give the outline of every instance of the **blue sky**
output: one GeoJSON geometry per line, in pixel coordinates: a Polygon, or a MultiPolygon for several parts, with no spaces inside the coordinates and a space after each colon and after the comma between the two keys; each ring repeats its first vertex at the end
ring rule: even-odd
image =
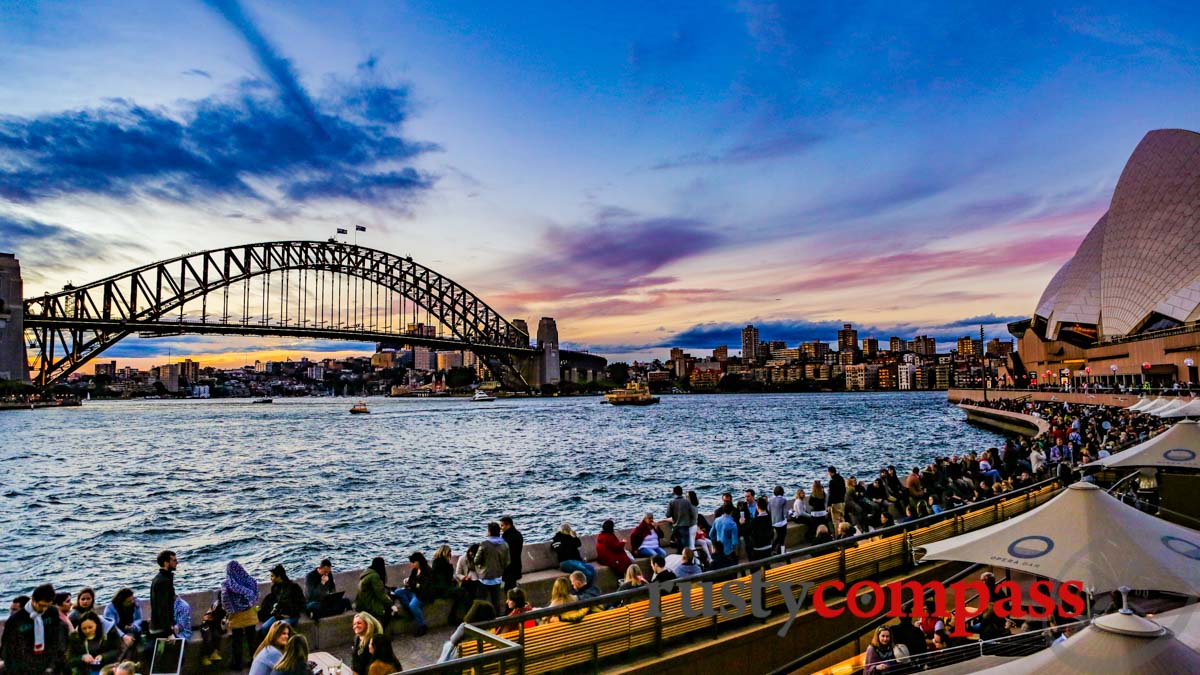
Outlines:
{"type": "MultiPolygon", "coordinates": [[[[764,324],[763,338],[793,340],[850,320],[879,335],[952,334],[969,318],[1027,316],[1045,284],[1103,212],[1125,160],[1147,130],[1167,127],[1200,128],[1200,10],[1183,2],[1116,5],[870,3],[836,7],[822,3],[580,3],[212,2],[5,3],[0,11],[0,172],[0,250],[14,250],[24,262],[29,294],[202,248],[278,238],[323,238],[350,222],[368,225],[367,245],[411,255],[469,287],[511,318],[557,317],[564,340],[616,357],[645,356],[675,342],[693,349],[748,321],[764,324]]],[[[251,343],[195,340],[198,352],[228,353],[251,343]]],[[[128,348],[145,357],[154,341],[128,348]]]]}

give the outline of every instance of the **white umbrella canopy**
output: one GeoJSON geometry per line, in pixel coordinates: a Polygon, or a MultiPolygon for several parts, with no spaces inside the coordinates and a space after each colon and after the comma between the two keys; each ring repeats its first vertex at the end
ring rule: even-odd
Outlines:
{"type": "Polygon", "coordinates": [[[1200,602],[1189,605],[1155,615],[1152,620],[1170,630],[1174,635],[1175,639],[1185,644],[1195,650],[1200,651],[1200,602]]]}
{"type": "Polygon", "coordinates": [[[1177,398],[1158,408],[1150,414],[1160,417],[1167,417],[1171,416],[1177,411],[1183,408],[1189,403],[1189,399],[1177,398]]]}
{"type": "Polygon", "coordinates": [[[1166,431],[1140,444],[1097,461],[1095,464],[1110,468],[1151,466],[1168,468],[1200,469],[1200,422],[1185,420],[1176,423],[1166,431]]]}
{"type": "Polygon", "coordinates": [[[1159,413],[1159,417],[1169,418],[1184,417],[1200,416],[1200,398],[1190,398],[1181,406],[1169,411],[1159,413]]]}
{"type": "Polygon", "coordinates": [[[1141,411],[1158,401],[1159,399],[1152,399],[1148,397],[1143,397],[1138,399],[1138,401],[1126,409],[1134,411],[1141,411]]]}
{"type": "Polygon", "coordinates": [[[1156,414],[1157,411],[1170,405],[1174,400],[1164,397],[1160,397],[1148,405],[1140,409],[1138,412],[1149,414],[1156,414]]]}
{"type": "Polygon", "coordinates": [[[1174,638],[1172,634],[1154,621],[1124,613],[1115,613],[1098,618],[1089,626],[1063,642],[1029,656],[997,666],[976,671],[980,675],[1009,675],[1024,674],[1053,675],[1137,673],[1141,675],[1171,675],[1200,672],[1200,653],[1174,638]]]}
{"type": "Polygon", "coordinates": [[[945,560],[973,562],[1021,570],[1062,582],[1080,581],[1085,589],[1097,593],[1112,591],[1124,586],[1140,589],[1167,591],[1200,596],[1200,533],[1149,515],[1123,503],[1089,482],[1080,482],[1070,486],[1052,500],[1024,514],[982,529],[921,547],[926,552],[922,560],[945,560]]]}

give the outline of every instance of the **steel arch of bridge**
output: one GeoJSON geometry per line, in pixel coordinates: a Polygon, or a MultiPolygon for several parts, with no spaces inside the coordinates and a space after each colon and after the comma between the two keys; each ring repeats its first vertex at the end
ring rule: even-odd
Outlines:
{"type": "Polygon", "coordinates": [[[536,353],[529,347],[529,337],[462,285],[407,257],[336,241],[280,241],[242,245],[193,253],[154,263],[84,285],[24,300],[24,319],[29,348],[37,352],[39,367],[36,382],[42,386],[53,385],[132,332],[244,334],[290,336],[367,341],[392,341],[471,351],[496,358],[513,375],[512,355],[536,353]],[[200,321],[172,321],[165,318],[188,303],[234,284],[285,270],[311,270],[358,277],[390,289],[421,307],[453,334],[454,339],[385,332],[302,326],[260,325],[207,320],[207,310],[200,321]]]}

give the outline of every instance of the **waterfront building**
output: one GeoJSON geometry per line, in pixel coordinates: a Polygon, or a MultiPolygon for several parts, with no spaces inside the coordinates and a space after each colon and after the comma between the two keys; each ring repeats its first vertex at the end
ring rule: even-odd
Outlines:
{"type": "Polygon", "coordinates": [[[928,336],[916,336],[908,345],[908,351],[914,352],[921,355],[931,356],[937,353],[935,338],[928,336]]]}
{"type": "Polygon", "coordinates": [[[800,350],[808,360],[823,363],[827,362],[828,357],[831,352],[829,345],[825,342],[817,340],[800,344],[800,350]]]}
{"type": "Polygon", "coordinates": [[[117,373],[117,363],[115,360],[106,363],[100,362],[96,362],[94,373],[97,377],[101,376],[116,377],[117,373]]]}
{"type": "Polygon", "coordinates": [[[879,375],[879,366],[875,364],[853,364],[845,367],[846,385],[847,390],[857,390],[861,391],[875,389],[879,388],[880,384],[879,375]]]}
{"type": "Polygon", "coordinates": [[[917,369],[916,364],[912,361],[904,361],[897,364],[897,372],[896,379],[897,389],[903,391],[907,391],[915,389],[917,369]]]}
{"type": "Polygon", "coordinates": [[[717,360],[724,361],[728,359],[728,346],[725,345],[721,345],[714,348],[712,352],[712,357],[717,360]]]}
{"type": "Polygon", "coordinates": [[[879,350],[879,341],[873,337],[867,337],[862,340],[862,346],[861,350],[865,358],[870,359],[875,358],[879,350]]]}
{"type": "Polygon", "coordinates": [[[187,381],[190,385],[194,385],[199,380],[200,366],[199,362],[193,361],[190,359],[185,359],[180,365],[180,376],[187,381]]]}
{"type": "Polygon", "coordinates": [[[371,357],[371,363],[372,367],[380,369],[389,369],[395,367],[396,363],[396,352],[391,349],[378,351],[371,357]]]}
{"type": "Polygon", "coordinates": [[[759,357],[758,351],[759,347],[759,331],[752,325],[747,325],[742,331],[742,359],[748,363],[752,363],[757,361],[759,357]]]}
{"type": "Polygon", "coordinates": [[[902,338],[893,336],[889,338],[889,351],[894,354],[897,353],[907,351],[907,342],[902,338]]]}
{"type": "Polygon", "coordinates": [[[882,390],[894,390],[898,389],[898,363],[886,363],[878,366],[878,388],[882,390]]]}
{"type": "Polygon", "coordinates": [[[1107,384],[1170,386],[1173,382],[1200,382],[1196,363],[1200,361],[1200,134],[1176,128],[1148,132],[1131,154],[1113,192],[1108,210],[1096,223],[1075,252],[1049,282],[1029,319],[1009,324],[1009,331],[1019,340],[1019,353],[1009,357],[1010,370],[1022,379],[1049,370],[1056,380],[1064,368],[1075,383],[1101,381],[1107,384]]]}
{"type": "Polygon", "coordinates": [[[855,349],[850,349],[837,352],[837,363],[844,367],[856,364],[858,361],[859,352],[855,349]]]}
{"type": "Polygon", "coordinates": [[[448,371],[453,368],[462,367],[463,365],[462,353],[455,351],[440,351],[436,353],[436,369],[440,371],[448,371]]]}
{"type": "Polygon", "coordinates": [[[982,345],[981,341],[970,336],[959,337],[956,343],[957,350],[960,356],[967,357],[980,356],[982,353],[982,345]]]}
{"type": "Polygon", "coordinates": [[[436,354],[427,347],[419,346],[413,347],[413,369],[421,371],[435,371],[437,365],[436,358],[436,354]]]}
{"type": "Polygon", "coordinates": [[[1005,357],[1011,355],[1014,351],[1014,345],[1012,339],[1002,341],[1000,338],[994,338],[988,341],[985,354],[990,357],[1005,357]]]}
{"type": "Polygon", "coordinates": [[[838,344],[838,351],[855,351],[858,347],[858,335],[857,330],[853,329],[851,323],[844,323],[842,329],[837,332],[838,344]]]}

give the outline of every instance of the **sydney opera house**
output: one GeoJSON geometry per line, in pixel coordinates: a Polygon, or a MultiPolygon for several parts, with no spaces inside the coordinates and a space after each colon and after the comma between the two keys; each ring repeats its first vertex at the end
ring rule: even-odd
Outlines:
{"type": "Polygon", "coordinates": [[[1200,382],[1196,365],[1200,360],[1200,133],[1171,129],[1151,131],[1138,144],[1119,178],[1108,209],[1085,238],[1074,255],[1051,279],[1030,319],[1010,324],[1009,329],[1019,340],[1019,353],[1008,369],[1017,381],[1058,383],[1065,377],[1077,383],[1171,386],[1175,383],[1200,382]]]}

